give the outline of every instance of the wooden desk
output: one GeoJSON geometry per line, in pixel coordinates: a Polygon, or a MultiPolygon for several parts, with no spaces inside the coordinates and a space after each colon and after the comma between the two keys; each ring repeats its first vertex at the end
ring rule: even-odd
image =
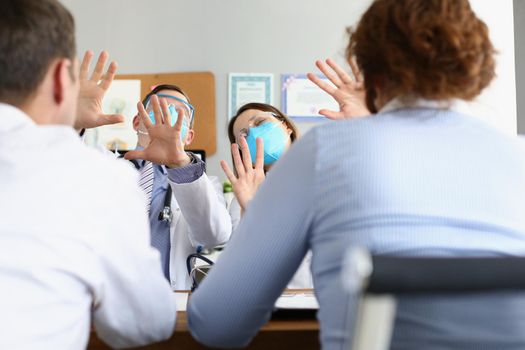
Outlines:
{"type": "MultiPolygon", "coordinates": [[[[272,319],[264,326],[261,329],[250,345],[245,349],[261,350],[302,349],[306,350],[313,349],[320,349],[318,334],[318,322],[314,319],[288,319],[272,319]]],[[[186,313],[184,312],[177,312],[177,324],[173,336],[167,341],[136,349],[161,350],[178,350],[201,349],[211,349],[198,343],[193,339],[188,331],[186,313]]],[[[88,346],[88,350],[106,350],[110,348],[101,341],[93,331],[88,346]]]]}

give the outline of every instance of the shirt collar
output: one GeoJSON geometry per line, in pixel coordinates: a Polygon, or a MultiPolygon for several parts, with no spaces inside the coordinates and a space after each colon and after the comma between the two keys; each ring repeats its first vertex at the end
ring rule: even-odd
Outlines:
{"type": "Polygon", "coordinates": [[[1,118],[0,125],[0,131],[4,131],[3,132],[30,126],[36,126],[36,123],[24,112],[20,109],[14,106],[4,103],[0,103],[0,114],[1,118]]]}
{"type": "Polygon", "coordinates": [[[380,109],[379,113],[385,113],[401,109],[418,109],[422,108],[427,109],[436,109],[449,110],[459,112],[466,114],[470,114],[470,108],[467,102],[463,100],[457,99],[453,99],[441,101],[424,99],[407,99],[395,98],[390,101],[384,106],[380,109]]]}

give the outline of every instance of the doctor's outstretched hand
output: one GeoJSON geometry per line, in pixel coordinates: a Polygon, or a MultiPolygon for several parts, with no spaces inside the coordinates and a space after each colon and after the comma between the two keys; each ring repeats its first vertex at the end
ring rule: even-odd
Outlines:
{"type": "Polygon", "coordinates": [[[102,101],[114,78],[117,68],[117,62],[111,62],[104,74],[104,69],[109,57],[108,53],[104,51],[100,54],[93,72],[90,79],[88,73],[90,64],[94,53],[88,50],[85,54],[81,64],[79,77],[80,81],[80,88],[77,107],[77,116],[74,127],[75,129],[92,128],[104,125],[119,123],[124,121],[124,116],[119,114],[104,114],[102,110],[102,101]]]}
{"type": "Polygon", "coordinates": [[[256,139],[256,155],[255,166],[253,165],[248,145],[244,137],[240,137],[240,145],[234,144],[230,145],[234,164],[237,175],[231,170],[226,161],[222,160],[220,164],[224,172],[232,184],[234,194],[241,208],[243,213],[249,201],[252,200],[261,184],[265,180],[264,165],[264,147],[263,140],[259,138],[256,139]],[[239,149],[240,147],[242,154],[242,159],[239,149]]]}
{"type": "Polygon", "coordinates": [[[324,62],[320,60],[316,61],[316,65],[319,69],[334,85],[329,83],[312,73],[308,73],[308,78],[315,84],[335,99],[339,106],[340,111],[334,111],[325,109],[321,109],[318,113],[328,118],[335,120],[344,119],[348,119],[367,116],[371,114],[366,105],[364,84],[362,76],[354,61],[349,61],[355,80],[330,58],[324,62]]]}
{"type": "Polygon", "coordinates": [[[185,151],[183,142],[181,139],[181,133],[184,115],[180,111],[175,125],[171,126],[170,121],[171,116],[167,101],[163,98],[159,99],[156,95],[153,95],[150,101],[152,105],[155,119],[155,124],[152,123],[141,101],[137,105],[139,117],[146,128],[151,141],[145,149],[130,151],[125,154],[125,158],[129,160],[134,159],[140,159],[150,161],[156,164],[161,164],[171,168],[186,166],[191,163],[191,159],[185,151]]]}

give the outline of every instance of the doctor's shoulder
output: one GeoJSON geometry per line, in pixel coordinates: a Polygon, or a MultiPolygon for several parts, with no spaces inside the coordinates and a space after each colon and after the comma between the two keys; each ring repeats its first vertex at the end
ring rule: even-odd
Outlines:
{"type": "MultiPolygon", "coordinates": [[[[107,191],[108,196],[116,192],[131,190],[136,190],[138,181],[138,172],[129,161],[109,156],[96,149],[84,146],[78,152],[75,169],[84,186],[95,189],[98,192],[103,191],[107,191]]],[[[116,197],[114,200],[118,200],[116,197]]]]}

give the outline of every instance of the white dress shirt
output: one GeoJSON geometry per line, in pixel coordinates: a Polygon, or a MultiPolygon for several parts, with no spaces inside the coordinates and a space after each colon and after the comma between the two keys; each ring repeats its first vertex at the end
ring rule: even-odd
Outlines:
{"type": "Polygon", "coordinates": [[[79,349],[86,346],[92,322],[99,336],[113,347],[137,346],[170,337],[174,327],[176,315],[175,300],[168,283],[162,275],[159,254],[150,247],[148,221],[144,210],[146,198],[137,185],[137,174],[127,162],[118,162],[84,146],[72,128],[65,126],[38,126],[20,110],[5,104],[0,104],[0,284],[0,349],[79,349]]]}

